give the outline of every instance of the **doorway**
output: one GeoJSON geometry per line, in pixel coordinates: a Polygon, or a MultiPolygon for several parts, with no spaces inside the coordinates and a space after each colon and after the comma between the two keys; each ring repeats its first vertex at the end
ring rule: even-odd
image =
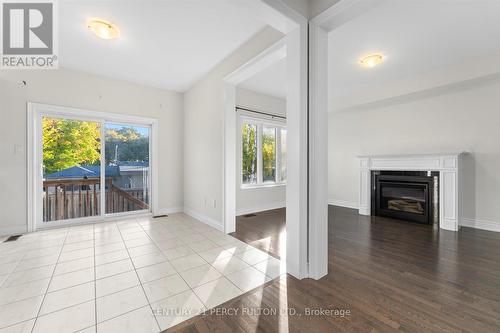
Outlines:
{"type": "Polygon", "coordinates": [[[154,200],[153,165],[153,134],[156,121],[151,119],[36,104],[30,104],[29,110],[33,128],[29,161],[32,178],[32,199],[31,230],[102,221],[109,219],[141,214],[152,214],[154,200]]]}

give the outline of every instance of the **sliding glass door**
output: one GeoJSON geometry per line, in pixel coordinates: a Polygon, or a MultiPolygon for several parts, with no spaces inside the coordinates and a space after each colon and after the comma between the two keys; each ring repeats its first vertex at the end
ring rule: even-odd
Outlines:
{"type": "Polygon", "coordinates": [[[42,177],[41,182],[41,200],[37,203],[41,214],[42,225],[65,224],[117,214],[126,215],[132,213],[151,211],[151,130],[151,125],[120,124],[103,120],[85,120],[72,115],[68,117],[47,115],[41,115],[39,119],[40,164],[42,177]]]}
{"type": "Polygon", "coordinates": [[[138,126],[106,123],[104,128],[105,146],[105,163],[106,213],[110,214],[144,210],[149,210],[150,198],[149,188],[150,152],[150,128],[138,126]]]}
{"type": "Polygon", "coordinates": [[[47,222],[97,216],[101,215],[101,180],[100,176],[101,126],[100,122],[83,121],[71,119],[42,117],[42,156],[43,184],[43,221],[47,222]]]}

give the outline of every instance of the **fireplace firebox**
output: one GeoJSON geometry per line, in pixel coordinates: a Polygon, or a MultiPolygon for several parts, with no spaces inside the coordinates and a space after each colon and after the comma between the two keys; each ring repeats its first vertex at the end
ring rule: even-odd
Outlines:
{"type": "Polygon", "coordinates": [[[439,202],[438,198],[439,194],[439,172],[423,171],[372,171],[372,192],[371,199],[372,215],[390,217],[402,220],[426,224],[437,224],[439,217],[439,202]]]}

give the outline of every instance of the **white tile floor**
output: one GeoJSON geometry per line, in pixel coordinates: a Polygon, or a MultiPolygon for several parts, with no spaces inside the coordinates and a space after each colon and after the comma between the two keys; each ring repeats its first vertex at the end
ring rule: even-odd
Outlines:
{"type": "Polygon", "coordinates": [[[280,261],[253,247],[218,231],[184,214],[175,214],[165,218],[155,219],[145,218],[43,231],[25,235],[15,242],[0,243],[0,332],[133,332],[159,332],[201,313],[283,274],[285,270],[280,261]]]}

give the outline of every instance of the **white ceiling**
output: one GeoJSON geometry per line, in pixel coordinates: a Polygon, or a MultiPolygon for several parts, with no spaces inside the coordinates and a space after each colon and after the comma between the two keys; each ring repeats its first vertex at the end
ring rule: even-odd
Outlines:
{"type": "Polygon", "coordinates": [[[329,33],[329,91],[330,105],[351,105],[362,100],[359,96],[371,90],[386,90],[418,78],[419,82],[412,82],[421,89],[426,89],[424,82],[430,73],[436,73],[446,68],[472,69],[488,57],[500,57],[500,0],[386,0],[380,5],[329,33]],[[358,61],[362,56],[372,52],[381,52],[385,57],[384,63],[373,69],[367,69],[359,66],[358,61]]]}
{"type": "MultiPolygon", "coordinates": [[[[475,71],[474,75],[487,75],[500,69],[500,0],[385,0],[380,5],[329,33],[329,60],[328,67],[330,109],[340,109],[416,91],[420,91],[444,84],[470,79],[466,72],[475,71]],[[359,66],[358,62],[361,56],[377,51],[384,55],[384,63],[374,69],[367,69],[359,66]]],[[[286,98],[286,61],[283,60],[242,83],[240,87],[281,98],[286,98]]]]}
{"type": "Polygon", "coordinates": [[[265,23],[257,19],[230,0],[165,0],[161,1],[113,0],[102,1],[88,0],[61,0],[59,4],[60,55],[59,60],[61,67],[69,68],[176,91],[184,91],[236,49],[264,27],[265,23]],[[114,23],[120,28],[121,38],[114,40],[100,40],[86,28],[86,23],[89,18],[102,18],[114,23]]]}
{"type": "Polygon", "coordinates": [[[241,83],[237,86],[260,93],[283,99],[286,99],[286,93],[287,89],[286,82],[286,58],[282,58],[282,59],[269,66],[260,72],[241,83]]]}

